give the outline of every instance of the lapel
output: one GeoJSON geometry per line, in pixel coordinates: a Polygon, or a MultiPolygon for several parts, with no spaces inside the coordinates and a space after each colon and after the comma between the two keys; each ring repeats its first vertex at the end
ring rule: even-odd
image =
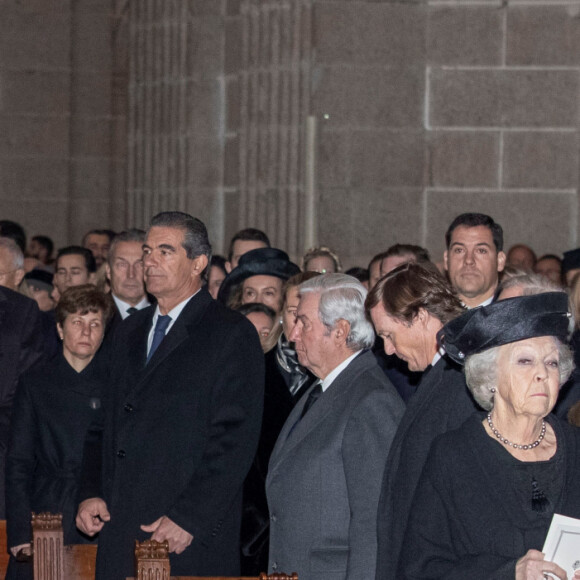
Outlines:
{"type": "Polygon", "coordinates": [[[142,323],[133,329],[128,338],[130,344],[135,346],[129,350],[129,368],[136,370],[136,381],[132,382],[133,388],[129,388],[129,392],[135,393],[144,387],[154,371],[168,359],[171,355],[184,341],[188,340],[194,331],[194,327],[199,323],[208,306],[213,300],[207,291],[202,288],[187,304],[153,355],[148,364],[146,362],[148,334],[151,328],[155,308],[151,306],[150,311],[142,323]]]}
{"type": "Polygon", "coordinates": [[[316,385],[316,381],[301,398],[290,414],[284,425],[273,451],[270,463],[270,471],[274,470],[313,431],[321,424],[333,409],[335,405],[349,390],[356,376],[369,367],[369,360],[374,363],[374,355],[368,351],[362,351],[332,383],[303,418],[299,420],[301,414],[310,393],[316,385]]]}
{"type": "Polygon", "coordinates": [[[0,289],[0,326],[3,322],[3,321],[8,305],[8,301],[5,293],[1,287],[0,289]]]}

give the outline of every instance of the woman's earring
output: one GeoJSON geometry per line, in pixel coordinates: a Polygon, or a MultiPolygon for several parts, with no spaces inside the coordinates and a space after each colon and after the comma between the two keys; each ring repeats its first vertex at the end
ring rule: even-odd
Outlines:
{"type": "Polygon", "coordinates": [[[490,389],[491,393],[495,393],[496,392],[496,388],[494,387],[493,387],[490,389]]]}

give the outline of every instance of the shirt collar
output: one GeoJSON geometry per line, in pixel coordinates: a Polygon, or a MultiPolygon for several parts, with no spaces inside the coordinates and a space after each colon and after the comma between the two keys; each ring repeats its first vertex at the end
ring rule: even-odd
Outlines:
{"type": "Polygon", "coordinates": [[[128,310],[133,307],[140,310],[150,305],[150,303],[145,294],[141,301],[134,306],[122,300],[113,294],[111,293],[116,306],[123,320],[129,316],[128,310]]]}
{"type": "Polygon", "coordinates": [[[361,351],[359,350],[351,355],[331,371],[325,378],[321,383],[323,392],[327,390],[332,383],[347,367],[361,351]]]}

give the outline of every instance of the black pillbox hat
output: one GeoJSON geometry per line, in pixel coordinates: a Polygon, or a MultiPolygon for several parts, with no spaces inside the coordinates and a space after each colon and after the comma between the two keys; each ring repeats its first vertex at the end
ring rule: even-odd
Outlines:
{"type": "Polygon", "coordinates": [[[551,336],[558,338],[563,342],[567,341],[569,324],[568,297],[565,292],[548,292],[535,295],[517,297],[495,302],[490,305],[473,309],[446,324],[437,334],[439,344],[443,346],[448,356],[456,362],[463,364],[465,357],[502,345],[536,337],[551,336]]]}

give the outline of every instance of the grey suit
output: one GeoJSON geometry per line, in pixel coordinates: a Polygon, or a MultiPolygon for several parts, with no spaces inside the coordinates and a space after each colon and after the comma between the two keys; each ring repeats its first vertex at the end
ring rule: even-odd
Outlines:
{"type": "Polygon", "coordinates": [[[390,445],[404,410],[403,402],[376,362],[371,352],[367,351],[357,356],[334,381],[303,418],[298,420],[309,394],[304,395],[290,414],[280,434],[270,460],[266,489],[271,518],[269,571],[298,572],[300,580],[323,579],[369,580],[375,576],[376,543],[376,517],[382,476],[390,445]]]}

